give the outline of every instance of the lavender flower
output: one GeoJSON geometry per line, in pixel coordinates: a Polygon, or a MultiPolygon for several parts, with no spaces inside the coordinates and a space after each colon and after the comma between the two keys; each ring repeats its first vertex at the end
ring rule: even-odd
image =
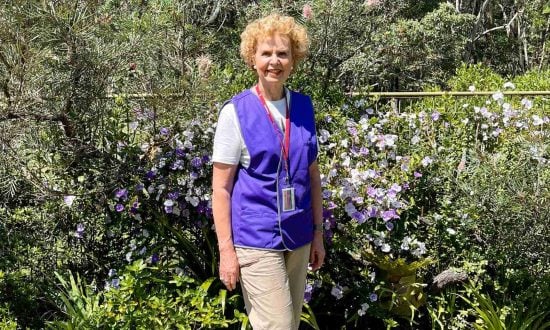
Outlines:
{"type": "Polygon", "coordinates": [[[128,198],[128,193],[127,189],[123,188],[119,189],[118,188],[115,192],[115,198],[119,200],[126,201],[128,198]]]}
{"type": "Polygon", "coordinates": [[[366,217],[362,212],[357,211],[352,214],[352,218],[356,220],[359,224],[361,224],[365,222],[367,218],[366,217]]]}
{"type": "Polygon", "coordinates": [[[194,157],[191,161],[191,165],[196,168],[200,167],[202,165],[202,161],[200,157],[194,157]]]}
{"type": "Polygon", "coordinates": [[[312,297],[312,294],[314,289],[312,285],[310,284],[306,284],[306,285],[304,293],[304,301],[305,303],[309,303],[312,297]]]}
{"type": "Polygon", "coordinates": [[[378,295],[375,293],[371,293],[369,296],[370,301],[372,302],[376,302],[378,299],[378,295]]]}
{"type": "Polygon", "coordinates": [[[76,230],[75,235],[77,238],[83,238],[84,233],[85,229],[85,228],[84,224],[80,223],[77,226],[76,230]]]}
{"type": "Polygon", "coordinates": [[[120,204],[116,204],[115,207],[116,212],[122,212],[124,209],[125,208],[124,205],[120,204]]]}
{"type": "Polygon", "coordinates": [[[333,287],[331,291],[331,295],[332,295],[338,300],[342,298],[343,296],[343,288],[339,285],[337,285],[333,287]]]}

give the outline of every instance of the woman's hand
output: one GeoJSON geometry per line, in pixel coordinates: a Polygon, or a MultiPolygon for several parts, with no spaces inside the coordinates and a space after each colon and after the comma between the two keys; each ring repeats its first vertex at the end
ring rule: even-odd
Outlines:
{"type": "Polygon", "coordinates": [[[233,247],[220,247],[220,262],[219,273],[220,279],[224,284],[229,291],[236,289],[236,284],[239,280],[240,269],[236,253],[233,247]]]}
{"type": "Polygon", "coordinates": [[[323,265],[325,256],[325,252],[323,240],[323,231],[315,231],[310,251],[310,260],[309,258],[311,270],[315,271],[319,269],[323,265]]]}
{"type": "Polygon", "coordinates": [[[216,233],[218,240],[220,259],[219,271],[220,279],[230,291],[236,288],[236,284],[239,276],[239,265],[235,250],[232,242],[231,219],[231,193],[233,186],[234,178],[237,166],[214,162],[212,186],[213,188],[212,201],[212,207],[216,233]]]}

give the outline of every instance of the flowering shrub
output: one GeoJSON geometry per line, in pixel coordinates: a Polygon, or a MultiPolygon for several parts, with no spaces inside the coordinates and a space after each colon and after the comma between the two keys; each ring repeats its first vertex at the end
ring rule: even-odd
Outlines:
{"type": "MultiPolygon", "coordinates": [[[[499,225],[512,224],[497,201],[491,205],[484,204],[493,197],[508,198],[513,191],[497,195],[488,188],[513,184],[514,176],[507,176],[506,161],[515,168],[533,168],[518,175],[535,175],[535,187],[547,181],[549,176],[548,141],[550,120],[543,99],[507,97],[498,92],[486,98],[442,98],[413,102],[406,107],[363,99],[348,102],[339,108],[331,108],[317,116],[320,123],[318,130],[323,178],[324,217],[329,256],[326,267],[321,274],[312,278],[307,287],[307,298],[315,309],[330,311],[328,320],[337,317],[360,324],[363,317],[371,315],[380,317],[388,312],[413,319],[426,301],[423,277],[450,266],[461,267],[464,260],[483,260],[480,242],[485,242],[487,257],[498,261],[507,249],[496,238],[515,231],[499,232],[485,217],[502,220],[499,225]],[[495,178],[486,188],[482,188],[478,169],[484,167],[483,177],[495,178]],[[520,155],[521,162],[512,161],[520,155]],[[511,141],[526,141],[519,144],[511,141]]],[[[532,234],[542,231],[549,210],[533,205],[536,211],[530,213],[531,221],[518,214],[519,219],[533,223],[532,234]]],[[[538,253],[535,264],[530,266],[533,276],[549,276],[539,262],[548,259],[549,255],[538,253]]],[[[527,236],[514,239],[510,235],[505,242],[514,242],[514,251],[521,254],[523,243],[541,247],[536,241],[529,242],[527,236]]],[[[535,191],[537,205],[550,198],[546,189],[535,191]]],[[[516,87],[510,82],[501,86],[504,91],[516,87]]],[[[511,277],[500,270],[504,282],[509,283],[511,277]]],[[[504,262],[511,269],[519,269],[511,262],[504,262]]]]}
{"type": "Polygon", "coordinates": [[[125,238],[126,242],[125,258],[128,263],[138,259],[145,259],[152,264],[159,262],[176,261],[180,263],[180,267],[194,276],[204,280],[215,273],[215,260],[210,197],[211,165],[210,156],[214,130],[212,125],[214,120],[207,115],[168,127],[161,127],[155,134],[147,135],[147,121],[138,116],[143,126],[142,138],[122,148],[121,153],[137,152],[136,170],[127,180],[126,184],[115,189],[108,203],[111,216],[110,228],[114,231],[132,234],[125,238]]]}

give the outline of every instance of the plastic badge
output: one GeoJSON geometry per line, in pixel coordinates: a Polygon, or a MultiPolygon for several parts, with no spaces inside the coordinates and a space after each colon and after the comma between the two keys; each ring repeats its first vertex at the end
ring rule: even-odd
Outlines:
{"type": "Polygon", "coordinates": [[[284,212],[294,211],[295,209],[295,188],[291,187],[287,188],[283,188],[282,191],[282,199],[283,203],[282,207],[284,212]]]}

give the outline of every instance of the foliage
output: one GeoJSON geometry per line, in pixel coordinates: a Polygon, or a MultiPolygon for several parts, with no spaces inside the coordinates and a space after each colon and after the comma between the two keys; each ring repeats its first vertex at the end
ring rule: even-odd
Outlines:
{"type": "Polygon", "coordinates": [[[46,325],[51,329],[88,329],[105,328],[112,329],[133,328],[137,329],[160,328],[194,329],[198,327],[208,329],[226,328],[238,319],[226,319],[224,314],[225,308],[229,307],[225,290],[220,290],[217,294],[209,293],[212,289],[213,278],[201,283],[183,274],[173,274],[163,265],[147,265],[141,259],[128,266],[119,276],[113,273],[107,285],[107,290],[95,292],[92,286],[87,285],[77,277],[69,275],[69,281],[58,275],[63,289],[61,296],[68,320],[51,322],[46,325]]]}

